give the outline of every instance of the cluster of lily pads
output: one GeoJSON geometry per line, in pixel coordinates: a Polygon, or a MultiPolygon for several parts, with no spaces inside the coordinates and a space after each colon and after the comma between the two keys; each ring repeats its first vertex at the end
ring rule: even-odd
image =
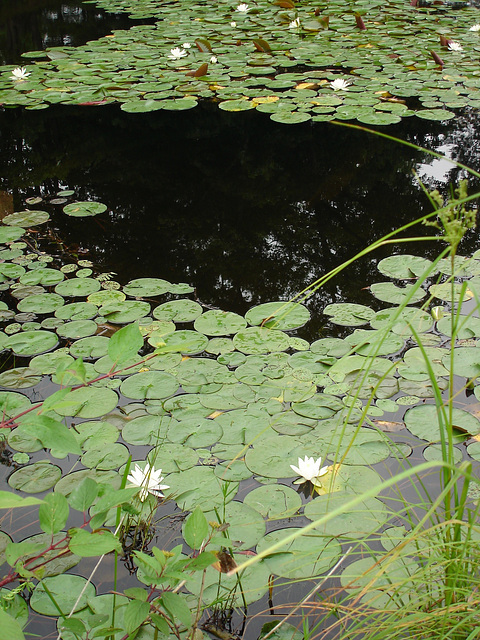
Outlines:
{"type": "MultiPolygon", "coordinates": [[[[160,492],[186,513],[200,506],[209,521],[228,521],[228,544],[237,552],[265,550],[309,519],[313,521],[382,480],[373,466],[394,457],[405,459],[416,442],[427,460],[440,459],[440,434],[431,376],[432,367],[440,389],[447,388],[450,371],[450,305],[480,295],[480,253],[456,259],[454,297],[448,279],[453,272],[450,260],[440,260],[430,275],[436,282],[417,280],[433,264],[424,257],[397,254],[379,261],[380,281],[369,286],[373,297],[387,306],[379,311],[362,304],[334,303],[323,309],[333,325],[354,329],[346,338],[320,338],[310,344],[295,334],[311,317],[305,304],[278,301],[257,305],[243,315],[217,309],[206,309],[192,297],[193,287],[156,278],[138,278],[123,285],[95,272],[88,261],[58,263],[52,256],[32,249],[30,228],[37,230],[51,219],[47,211],[29,209],[5,216],[0,230],[1,350],[22,360],[0,374],[0,405],[4,442],[13,466],[7,485],[19,495],[36,495],[50,490],[74,501],[87,477],[99,487],[119,488],[131,453],[135,467],[129,482],[140,489],[141,513],[155,512],[160,492]],[[138,326],[142,340],[119,368],[111,345],[120,327],[138,326]],[[290,485],[297,473],[314,483],[313,499],[304,500],[290,485]],[[69,426],[53,438],[49,426],[63,422],[69,426]],[[242,501],[238,498],[239,483],[249,480],[248,489],[242,501]],[[434,312],[412,306],[425,300],[434,312]],[[278,521],[289,518],[289,525],[278,529],[278,521]],[[43,423],[31,422],[41,412],[43,423]],[[394,443],[386,433],[396,431],[394,443]]],[[[378,498],[369,498],[352,511],[289,543],[283,553],[269,556],[246,570],[242,577],[242,598],[237,591],[232,602],[253,602],[267,593],[270,573],[282,579],[305,579],[322,574],[339,560],[344,542],[361,539],[384,528],[387,547],[400,542],[406,529],[391,528],[392,511],[378,498]]],[[[455,374],[474,382],[480,370],[480,318],[462,315],[454,347],[455,374]]],[[[64,612],[73,606],[87,579],[63,573],[82,559],[71,555],[49,567],[48,587],[64,612]]],[[[464,448],[470,457],[480,461],[480,420],[466,408],[453,408],[458,460],[464,448]]],[[[226,595],[237,585],[235,576],[228,577],[208,567],[204,582],[199,572],[188,578],[185,589],[208,605],[218,597],[218,582],[226,595]]],[[[83,621],[87,611],[93,629],[97,613],[109,605],[107,596],[97,596],[91,583],[76,608],[83,621]]],[[[29,605],[40,614],[59,615],[41,581],[34,591],[29,605]]],[[[100,203],[70,202],[63,209],[69,215],[94,216],[107,208],[100,203]]],[[[101,513],[94,497],[89,511],[97,526],[115,526],[116,508],[101,513]]],[[[11,530],[0,533],[4,561],[20,559],[11,550],[11,530]]],[[[17,614],[26,621],[26,605],[17,594],[17,614]]],[[[154,638],[155,628],[143,626],[141,638],[154,638]]],[[[365,566],[349,567],[345,584],[365,566]]],[[[140,567],[137,579],[149,584],[140,567]]],[[[480,386],[474,386],[473,393],[480,401],[480,386]]],[[[68,640],[75,636],[67,630],[61,636],[68,640]]]]}
{"type": "Polygon", "coordinates": [[[0,77],[0,103],[6,106],[21,105],[28,109],[42,109],[51,104],[101,104],[118,101],[124,111],[135,113],[162,109],[179,110],[194,108],[200,99],[218,100],[220,109],[231,111],[258,110],[269,114],[276,122],[297,123],[306,121],[355,120],[371,125],[389,125],[413,114],[428,120],[450,120],[457,108],[480,106],[479,38],[478,9],[465,3],[428,3],[427,7],[396,0],[386,3],[375,0],[334,1],[317,5],[283,0],[237,3],[227,0],[214,3],[175,1],[93,0],[106,11],[127,12],[134,18],[154,18],[156,23],[120,30],[80,47],[58,47],[22,54],[32,62],[23,68],[4,67],[0,77]]]}

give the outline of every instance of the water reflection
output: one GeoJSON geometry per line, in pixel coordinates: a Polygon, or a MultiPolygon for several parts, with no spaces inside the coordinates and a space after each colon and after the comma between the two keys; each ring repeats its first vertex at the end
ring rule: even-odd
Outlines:
{"type": "MultiPolygon", "coordinates": [[[[430,210],[427,200],[411,171],[432,161],[427,155],[367,133],[323,123],[289,127],[271,122],[263,113],[226,114],[213,105],[206,104],[187,112],[155,112],[151,114],[124,114],[116,105],[92,108],[54,106],[39,112],[9,110],[0,115],[1,154],[0,161],[3,188],[13,190],[15,210],[22,208],[25,197],[37,194],[52,196],[63,187],[74,189],[79,199],[97,199],[109,205],[109,213],[94,219],[68,219],[57,207],[53,225],[73,251],[86,250],[105,270],[118,272],[123,282],[132,277],[154,276],[193,283],[202,302],[244,313],[252,304],[289,297],[378,238],[430,210]]],[[[453,126],[425,125],[412,118],[389,132],[429,148],[448,144],[453,157],[478,166],[478,139],[473,116],[464,115],[453,126]]],[[[329,301],[350,300],[374,304],[368,291],[361,290],[369,283],[383,279],[376,270],[378,254],[350,267],[347,278],[339,279],[309,303],[313,312],[321,310],[329,301]]],[[[322,331],[320,315],[311,331],[322,331]]],[[[457,169],[450,169],[447,178],[455,177],[457,169]]]]}
{"type": "Polygon", "coordinates": [[[96,39],[109,33],[113,29],[129,28],[134,22],[125,15],[115,15],[109,14],[91,4],[83,4],[77,0],[15,0],[0,0],[0,64],[19,64],[27,62],[20,55],[27,51],[41,50],[55,46],[77,46],[83,44],[90,39],[96,39]]]}

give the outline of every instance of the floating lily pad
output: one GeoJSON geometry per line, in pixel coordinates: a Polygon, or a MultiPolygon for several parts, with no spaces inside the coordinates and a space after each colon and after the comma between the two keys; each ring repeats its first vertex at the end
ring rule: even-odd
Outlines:
{"type": "MultiPolygon", "coordinates": [[[[272,555],[266,557],[264,561],[273,574],[290,579],[302,579],[315,577],[320,575],[332,567],[338,560],[341,554],[341,546],[336,540],[332,540],[330,536],[325,536],[311,531],[306,537],[301,536],[283,546],[272,555]]],[[[257,551],[261,552],[295,532],[294,528],[285,528],[280,530],[268,533],[257,545],[257,551]]]]}
{"type": "Polygon", "coordinates": [[[17,212],[8,215],[3,218],[3,223],[9,225],[18,225],[22,227],[30,227],[45,223],[51,218],[47,212],[43,211],[25,210],[27,211],[17,212]]]}
{"type": "Polygon", "coordinates": [[[261,325],[271,329],[288,330],[298,328],[304,325],[310,319],[310,314],[307,308],[301,304],[289,302],[272,302],[259,305],[252,308],[248,311],[245,317],[249,324],[254,325],[261,325]]]}
{"type": "Polygon", "coordinates": [[[423,257],[406,254],[401,254],[387,257],[383,259],[379,262],[377,267],[380,272],[390,277],[398,279],[406,279],[417,278],[421,276],[425,273],[432,276],[436,271],[430,272],[432,265],[431,261],[423,257]]]}
{"type": "Polygon", "coordinates": [[[425,291],[420,287],[415,287],[415,285],[407,285],[403,287],[398,287],[390,282],[383,282],[370,285],[370,290],[374,296],[378,299],[391,304],[402,304],[404,301],[407,304],[415,304],[425,297],[425,291]]]}
{"type": "Polygon", "coordinates": [[[110,302],[106,303],[101,307],[100,312],[107,320],[109,322],[116,324],[124,324],[131,323],[149,314],[150,310],[150,305],[148,302],[124,300],[126,301],[110,302]]]}
{"type": "MultiPolygon", "coordinates": [[[[434,405],[420,405],[411,408],[407,411],[404,418],[406,427],[411,433],[419,438],[432,442],[439,442],[441,438],[440,435],[440,427],[441,421],[439,417],[439,409],[434,405]]],[[[453,429],[455,440],[460,442],[465,439],[466,435],[477,435],[480,431],[480,421],[474,416],[466,411],[457,408],[453,408],[452,413],[453,429]]]]}
{"type": "Polygon", "coordinates": [[[178,322],[191,322],[201,315],[203,310],[200,304],[194,301],[188,300],[175,300],[157,306],[153,311],[153,317],[159,320],[164,320],[178,322]]]}
{"type": "Polygon", "coordinates": [[[62,473],[59,467],[48,462],[44,461],[35,463],[21,468],[16,471],[9,477],[8,482],[11,487],[17,490],[27,493],[39,493],[47,490],[53,487],[61,477],[62,473]]]}
{"type": "Polygon", "coordinates": [[[218,310],[209,310],[198,317],[195,321],[194,326],[195,330],[209,336],[222,336],[236,333],[241,330],[246,328],[247,322],[244,318],[235,313],[218,310]]]}
{"type": "Polygon", "coordinates": [[[133,297],[153,297],[161,295],[168,292],[171,286],[168,281],[157,278],[138,278],[140,279],[133,280],[123,287],[123,292],[127,295],[133,297]]]}
{"type": "Polygon", "coordinates": [[[287,350],[289,347],[288,337],[282,331],[271,329],[264,327],[249,327],[237,333],[233,339],[234,346],[240,351],[246,354],[262,354],[287,350]]]}
{"type": "Polygon", "coordinates": [[[81,202],[76,202],[66,205],[63,209],[64,213],[72,217],[90,217],[95,216],[107,210],[107,206],[105,204],[97,202],[91,202],[79,201],[81,202]]]}
{"type": "Polygon", "coordinates": [[[196,331],[188,330],[179,330],[165,336],[164,342],[165,344],[165,351],[177,351],[185,354],[192,355],[200,353],[204,350],[208,343],[208,338],[204,335],[196,331]]]}
{"type": "Polygon", "coordinates": [[[25,297],[18,303],[17,307],[19,311],[24,312],[40,314],[45,314],[50,313],[64,305],[64,300],[62,296],[54,293],[43,293],[35,295],[29,295],[25,297]]]}
{"type": "Polygon", "coordinates": [[[121,393],[129,398],[138,399],[163,399],[172,396],[177,390],[179,386],[175,378],[171,375],[165,372],[157,371],[148,371],[135,374],[127,378],[122,384],[120,388],[121,393]]]}
{"type": "Polygon", "coordinates": [[[100,289],[101,285],[98,280],[89,278],[73,278],[60,282],[55,288],[55,292],[61,296],[74,297],[86,297],[100,289]]]}
{"type": "Polygon", "coordinates": [[[268,485],[256,488],[245,496],[244,503],[256,510],[267,520],[274,520],[292,517],[300,508],[302,503],[299,494],[289,487],[277,484],[278,485],[268,485]]]}
{"type": "Polygon", "coordinates": [[[74,607],[74,611],[78,611],[84,609],[87,605],[89,599],[95,596],[95,586],[85,578],[81,576],[69,574],[64,574],[58,576],[48,577],[43,580],[35,587],[30,600],[30,605],[33,610],[43,615],[58,616],[58,610],[53,601],[52,597],[61,611],[70,612],[74,607]],[[47,587],[48,591],[44,588],[47,587]]]}
{"type": "Polygon", "coordinates": [[[35,330],[18,333],[10,337],[5,343],[5,347],[11,349],[16,355],[25,356],[32,356],[46,352],[54,348],[58,343],[58,337],[53,333],[42,330],[35,330]]]}
{"type": "Polygon", "coordinates": [[[39,268],[30,271],[22,275],[19,280],[21,284],[28,285],[38,285],[53,286],[64,280],[64,275],[60,270],[48,268],[39,268]]]}
{"type": "MultiPolygon", "coordinates": [[[[180,473],[170,474],[166,479],[178,505],[183,510],[193,510],[197,504],[203,504],[208,505],[212,508],[219,507],[224,504],[225,498],[222,489],[222,481],[218,478],[210,467],[202,466],[195,466],[180,473]]],[[[233,499],[235,494],[236,483],[233,482],[229,484],[229,491],[227,497],[227,502],[233,499]]]]}
{"type": "Polygon", "coordinates": [[[102,416],[113,410],[118,401],[118,397],[114,390],[103,387],[91,387],[78,388],[68,394],[69,405],[64,407],[60,406],[55,408],[58,414],[64,416],[73,416],[89,419],[102,416]]]}
{"type": "MultiPolygon", "coordinates": [[[[231,501],[226,505],[224,518],[229,524],[228,533],[228,538],[236,549],[245,550],[252,548],[265,534],[265,522],[261,514],[251,507],[244,503],[236,501],[231,501]]],[[[206,514],[207,521],[219,521],[215,513],[211,512],[206,514]]]]}
{"type": "Polygon", "coordinates": [[[323,311],[325,315],[331,316],[330,320],[334,323],[343,326],[361,326],[371,321],[375,317],[375,312],[370,308],[364,305],[349,303],[336,303],[327,305],[323,311]]]}
{"type": "Polygon", "coordinates": [[[25,234],[25,229],[17,226],[0,226],[0,242],[3,243],[13,242],[21,237],[25,234]]]}

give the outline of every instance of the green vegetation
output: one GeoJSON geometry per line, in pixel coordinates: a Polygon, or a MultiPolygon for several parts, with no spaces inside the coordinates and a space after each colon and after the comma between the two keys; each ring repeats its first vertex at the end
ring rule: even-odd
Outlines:
{"type": "Polygon", "coordinates": [[[94,1],[98,5],[111,12],[127,12],[135,18],[155,18],[155,24],[139,25],[78,47],[57,47],[23,54],[30,61],[25,68],[4,67],[0,77],[0,102],[5,105],[38,109],[53,104],[100,104],[117,101],[126,112],[137,113],[162,109],[192,109],[200,99],[217,100],[221,109],[229,111],[260,110],[279,123],[293,124],[307,121],[356,120],[369,125],[389,125],[413,115],[429,120],[446,120],[454,117],[456,109],[480,105],[478,58],[480,35],[477,8],[461,2],[419,2],[414,7],[401,0],[334,0],[316,5],[307,2],[284,0],[239,3],[223,0],[213,4],[198,1],[166,2],[119,0],[94,1]]]}
{"type": "MultiPolygon", "coordinates": [[[[385,279],[371,285],[372,306],[338,302],[323,309],[334,325],[354,329],[344,337],[323,337],[310,344],[294,334],[310,317],[305,302],[325,282],[355,260],[399,239],[392,233],[302,291],[297,300],[254,306],[244,317],[228,311],[205,309],[192,298],[193,287],[156,278],[139,278],[122,286],[107,274],[96,274],[87,260],[58,265],[52,257],[31,247],[50,214],[37,208],[9,215],[0,230],[2,288],[12,304],[2,303],[1,348],[22,360],[0,374],[4,453],[16,468],[7,480],[13,491],[0,493],[0,506],[7,510],[36,505],[41,533],[23,540],[1,533],[4,562],[2,607],[11,638],[21,638],[28,615],[23,590],[32,589],[31,609],[56,618],[62,639],[104,636],[114,638],[199,637],[199,627],[215,632],[232,609],[245,608],[269,593],[277,594],[291,581],[321,580],[309,597],[292,608],[306,617],[309,636],[328,626],[334,637],[473,638],[477,628],[478,481],[471,462],[479,459],[480,419],[466,397],[479,394],[478,317],[480,253],[468,258],[456,254],[459,242],[474,221],[464,181],[445,203],[436,191],[429,195],[434,213],[399,230],[424,222],[439,229],[446,248],[435,261],[409,254],[395,254],[380,261],[377,268],[385,279]],[[114,577],[112,594],[95,595],[95,571],[108,553],[129,558],[140,582],[120,595],[114,577]],[[162,549],[149,544],[172,500],[187,516],[182,528],[183,545],[162,549]],[[288,485],[300,472],[305,500],[288,485]],[[99,557],[93,573],[81,569],[89,557],[99,557]],[[138,447],[144,447],[145,457],[131,460],[138,447]],[[266,528],[288,518],[289,526],[266,528]],[[73,567],[86,577],[65,573],[73,567]],[[82,512],[83,524],[72,514],[82,512]]],[[[103,216],[108,208],[100,203],[77,202],[63,192],[65,215],[103,216]]],[[[286,621],[266,625],[263,634],[298,634],[286,621]]]]}

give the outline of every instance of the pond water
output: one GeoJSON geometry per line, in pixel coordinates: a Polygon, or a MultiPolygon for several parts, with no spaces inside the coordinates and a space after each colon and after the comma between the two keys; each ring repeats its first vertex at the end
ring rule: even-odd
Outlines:
{"type": "MultiPolygon", "coordinates": [[[[41,246],[64,260],[91,259],[97,271],[111,272],[122,285],[135,278],[163,278],[171,282],[187,282],[195,288],[194,297],[205,306],[243,314],[253,306],[266,302],[289,299],[308,285],[385,234],[430,211],[430,205],[412,171],[416,171],[429,186],[448,191],[447,183],[463,173],[420,152],[365,132],[325,123],[306,123],[290,127],[274,123],[261,113],[226,113],[207,103],[187,112],[124,113],[115,105],[96,107],[52,106],[40,112],[6,108],[0,112],[0,216],[24,209],[26,198],[42,197],[39,207],[50,212],[49,234],[41,246]],[[62,206],[49,203],[62,190],[72,190],[76,200],[105,202],[108,212],[96,218],[73,218],[63,215],[62,206]]],[[[76,44],[132,23],[124,16],[108,15],[90,5],[48,2],[22,2],[25,11],[17,14],[5,5],[5,45],[0,45],[5,63],[21,64],[20,52],[60,44],[76,44]]],[[[377,261],[393,252],[392,247],[352,265],[344,276],[338,277],[306,302],[312,318],[297,334],[310,341],[350,333],[352,329],[335,326],[320,312],[330,303],[349,301],[380,308],[366,287],[379,280],[377,261]]],[[[432,149],[444,150],[450,157],[478,170],[480,155],[480,130],[477,113],[464,112],[444,126],[407,119],[400,125],[388,129],[389,134],[432,149]]],[[[35,619],[26,630],[55,638],[52,621],[35,619]]],[[[113,564],[110,556],[102,567],[101,579],[95,581],[100,591],[109,591],[113,564]]],[[[157,544],[180,542],[181,521],[169,520],[169,532],[157,544]]],[[[311,588],[308,584],[287,589],[281,602],[297,600],[311,588]]],[[[462,253],[473,253],[480,245],[477,231],[468,233],[462,253]]],[[[428,257],[436,256],[438,247],[421,243],[407,250],[428,257]]],[[[120,568],[120,589],[130,583],[128,567],[120,568]]],[[[249,626],[248,638],[256,638],[263,619],[249,626]]],[[[135,458],[143,459],[150,447],[134,447],[135,458]]],[[[30,524],[17,523],[16,530],[30,533],[30,524]]],[[[265,600],[253,607],[253,612],[269,607],[265,600]]],[[[161,514],[168,518],[174,508],[168,506],[161,514]]],[[[272,529],[284,527],[287,521],[277,521],[272,529]]],[[[5,466],[2,477],[7,478],[11,470],[5,466]]],[[[406,250],[398,243],[393,251],[406,250]]],[[[378,471],[387,477],[387,466],[378,471]]],[[[471,191],[480,186],[472,180],[471,191]]],[[[85,574],[91,561],[84,561],[85,574]]]]}

